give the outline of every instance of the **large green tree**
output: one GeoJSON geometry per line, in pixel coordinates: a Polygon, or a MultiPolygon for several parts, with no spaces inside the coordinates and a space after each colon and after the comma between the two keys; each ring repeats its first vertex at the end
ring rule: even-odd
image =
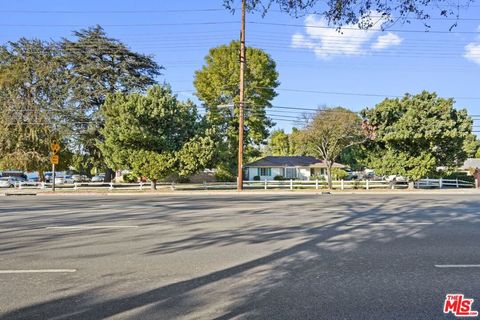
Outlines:
{"type": "MultiPolygon", "coordinates": [[[[64,106],[68,96],[65,84],[65,66],[59,54],[58,48],[54,43],[22,38],[16,42],[12,42],[0,47],[0,169],[12,168],[32,171],[37,170],[41,172],[48,169],[50,162],[50,144],[53,139],[64,140],[66,123],[65,122],[67,111],[64,106]]],[[[65,157],[61,157],[61,164],[66,167],[65,157]]],[[[64,152],[69,153],[64,142],[62,148],[64,152]]]]}
{"type": "Polygon", "coordinates": [[[416,95],[407,94],[402,99],[386,99],[371,109],[362,110],[362,115],[375,129],[376,136],[374,140],[367,143],[369,154],[369,165],[379,174],[391,175],[396,174],[405,176],[412,181],[429,176],[438,175],[437,167],[442,166],[451,168],[462,164],[467,155],[464,148],[465,141],[471,135],[472,125],[472,120],[464,109],[458,110],[454,108],[454,100],[441,98],[436,94],[425,91],[416,95]]]}
{"type": "Polygon", "coordinates": [[[345,108],[339,107],[335,108],[325,108],[319,109],[309,120],[308,118],[305,125],[297,136],[297,143],[302,146],[305,154],[317,157],[324,160],[326,165],[329,188],[332,188],[332,168],[334,163],[344,150],[352,146],[363,142],[373,135],[367,124],[361,120],[359,115],[345,108]]]}
{"type": "MultiPolygon", "coordinates": [[[[355,24],[359,23],[361,28],[370,28],[377,24],[380,17],[391,23],[399,21],[406,22],[410,22],[416,19],[423,21],[427,27],[428,20],[433,17],[437,16],[446,18],[451,17],[458,18],[461,12],[469,7],[475,0],[461,0],[454,3],[449,0],[370,0],[366,1],[362,0],[331,0],[327,1],[319,0],[245,0],[248,11],[259,11],[265,15],[275,3],[282,11],[297,17],[310,13],[322,14],[328,20],[330,24],[340,26],[347,24],[355,24]]],[[[232,11],[237,10],[243,0],[223,0],[224,6],[232,11]]],[[[451,27],[456,26],[456,22],[449,22],[451,27]]]]}
{"type": "Polygon", "coordinates": [[[135,93],[131,94],[117,93],[109,96],[102,108],[102,115],[105,119],[105,126],[99,131],[104,138],[98,141],[98,145],[103,154],[108,165],[116,169],[129,169],[138,176],[145,176],[152,180],[154,189],[158,180],[171,176],[185,177],[202,169],[211,161],[215,147],[214,140],[210,138],[205,129],[204,124],[198,116],[195,105],[191,101],[181,102],[173,95],[169,86],[155,86],[148,90],[146,94],[135,93]]]}
{"type": "MultiPolygon", "coordinates": [[[[108,37],[101,26],[94,27],[74,32],[75,40],[63,39],[61,45],[62,55],[65,63],[68,67],[68,83],[70,91],[72,109],[71,120],[75,125],[77,140],[80,145],[78,149],[84,158],[88,159],[96,167],[104,167],[103,155],[97,147],[95,141],[102,138],[100,133],[104,120],[100,110],[107,96],[116,92],[126,93],[143,92],[150,86],[156,83],[156,76],[160,74],[161,67],[149,56],[132,51],[126,45],[119,41],[108,37]]],[[[111,177],[112,171],[108,169],[107,180],[111,177]]]]}
{"type": "Polygon", "coordinates": [[[480,155],[480,140],[477,140],[477,139],[476,135],[472,134],[466,138],[464,144],[464,151],[465,151],[468,158],[475,158],[479,157],[476,155],[480,155]]]}
{"type": "Polygon", "coordinates": [[[362,144],[356,144],[347,148],[342,151],[338,158],[338,162],[347,166],[353,170],[359,171],[365,168],[367,163],[366,159],[368,154],[365,148],[362,144]]]}
{"type": "Polygon", "coordinates": [[[291,154],[290,145],[290,138],[288,134],[284,130],[280,129],[281,130],[275,130],[271,133],[267,143],[266,152],[267,155],[280,156],[287,156],[291,154]]]}
{"type": "MultiPolygon", "coordinates": [[[[237,165],[238,131],[239,71],[240,73],[239,59],[240,45],[238,41],[233,41],[228,45],[222,45],[211,49],[205,59],[205,65],[199,70],[195,72],[194,84],[197,96],[206,108],[206,117],[209,125],[215,128],[220,135],[218,139],[220,143],[216,159],[217,165],[234,173],[237,165]]],[[[252,145],[261,145],[268,136],[268,129],[274,125],[266,114],[266,108],[271,107],[271,102],[276,95],[275,89],[279,84],[275,61],[266,53],[260,49],[248,47],[246,51],[245,96],[245,135],[246,155],[247,159],[255,151],[252,145]]]]}

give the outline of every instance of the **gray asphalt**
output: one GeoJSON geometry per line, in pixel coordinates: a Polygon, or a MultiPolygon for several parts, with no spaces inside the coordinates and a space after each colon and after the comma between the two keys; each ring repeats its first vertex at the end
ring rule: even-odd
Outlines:
{"type": "Polygon", "coordinates": [[[466,297],[476,299],[473,308],[480,311],[480,268],[440,268],[435,265],[480,264],[480,208],[478,195],[367,195],[234,194],[230,195],[128,196],[76,196],[0,197],[0,272],[15,272],[19,270],[68,269],[75,272],[41,273],[0,273],[0,319],[455,319],[453,315],[444,315],[442,309],[446,293],[463,293],[466,297]]]}

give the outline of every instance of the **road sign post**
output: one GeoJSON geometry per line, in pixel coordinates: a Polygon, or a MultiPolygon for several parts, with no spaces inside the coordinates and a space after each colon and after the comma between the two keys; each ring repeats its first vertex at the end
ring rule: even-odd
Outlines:
{"type": "Polygon", "coordinates": [[[53,140],[51,144],[51,148],[52,156],[51,154],[52,174],[52,191],[55,192],[55,185],[56,171],[56,167],[54,166],[58,165],[59,161],[59,157],[58,152],[60,151],[60,147],[59,143],[55,140],[53,140]]]}
{"type": "Polygon", "coordinates": [[[52,191],[55,192],[55,178],[56,174],[55,169],[55,164],[52,164],[52,177],[51,175],[52,179],[52,191]]]}

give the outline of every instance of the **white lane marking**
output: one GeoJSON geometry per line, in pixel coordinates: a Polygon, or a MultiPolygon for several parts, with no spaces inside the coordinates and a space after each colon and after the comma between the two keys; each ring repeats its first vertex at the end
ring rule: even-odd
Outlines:
{"type": "Polygon", "coordinates": [[[155,208],[159,208],[158,206],[154,205],[126,205],[128,206],[122,205],[100,205],[101,208],[106,209],[136,209],[155,208]]]}
{"type": "Polygon", "coordinates": [[[432,225],[435,223],[431,222],[383,222],[379,223],[371,222],[366,222],[364,223],[348,223],[348,225],[357,226],[363,226],[361,225],[370,226],[368,225],[375,226],[388,226],[393,225],[391,226],[400,225],[432,225]]]}
{"type": "Polygon", "coordinates": [[[452,264],[448,265],[435,265],[435,267],[440,268],[480,268],[480,264],[457,264],[455,265],[452,264]]]}
{"type": "Polygon", "coordinates": [[[140,227],[136,225],[131,226],[121,225],[78,225],[76,226],[55,226],[45,227],[45,229],[107,229],[112,228],[110,229],[119,228],[136,228],[140,227]]]}
{"type": "Polygon", "coordinates": [[[9,270],[0,270],[0,274],[11,274],[30,273],[72,273],[78,271],[75,269],[26,269],[22,270],[13,269],[9,270]]]}

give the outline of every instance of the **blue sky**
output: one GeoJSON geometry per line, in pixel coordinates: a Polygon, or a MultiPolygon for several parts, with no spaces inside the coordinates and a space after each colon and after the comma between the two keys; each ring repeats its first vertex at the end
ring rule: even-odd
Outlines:
{"type": "MultiPolygon", "coordinates": [[[[416,93],[425,90],[436,91],[440,96],[456,98],[458,108],[467,108],[472,115],[480,115],[480,4],[474,4],[467,10],[461,10],[457,28],[447,32],[454,21],[430,20],[431,32],[427,32],[421,21],[414,20],[409,24],[398,23],[383,31],[376,28],[367,32],[355,30],[356,26],[347,26],[341,34],[328,28],[320,16],[307,16],[296,19],[280,12],[275,8],[263,18],[257,13],[247,15],[247,44],[264,49],[276,61],[281,83],[270,113],[277,123],[277,127],[290,131],[295,119],[302,111],[288,107],[313,109],[321,105],[347,107],[356,111],[373,106],[387,96],[400,96],[407,92],[416,93]]],[[[71,37],[71,31],[100,23],[109,35],[122,41],[134,50],[153,55],[156,61],[166,68],[160,80],[169,82],[182,99],[192,96],[194,71],[200,68],[209,48],[228,42],[239,37],[239,13],[233,14],[222,8],[221,0],[179,1],[114,0],[108,1],[67,1],[53,0],[47,1],[20,0],[16,1],[3,1],[0,11],[0,43],[21,37],[59,40],[63,37],[71,37]]],[[[480,121],[475,121],[475,129],[480,131],[480,121]]]]}

